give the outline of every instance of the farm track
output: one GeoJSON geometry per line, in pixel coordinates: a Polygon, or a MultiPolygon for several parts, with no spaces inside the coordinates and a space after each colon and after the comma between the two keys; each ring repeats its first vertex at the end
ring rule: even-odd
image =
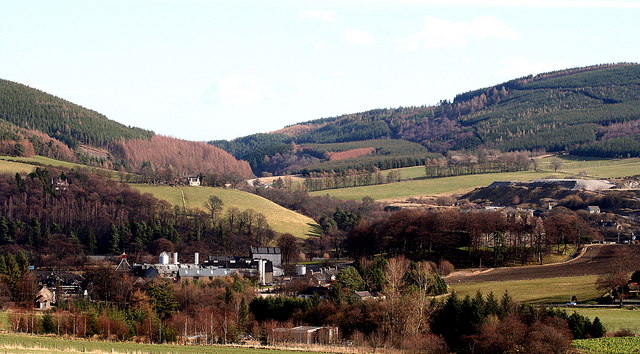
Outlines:
{"type": "Polygon", "coordinates": [[[446,278],[446,282],[452,284],[497,281],[528,280],[535,279],[592,275],[601,275],[613,270],[619,269],[629,271],[640,269],[640,245],[590,245],[581,256],[567,262],[537,266],[531,266],[500,268],[496,268],[474,274],[458,274],[446,278]]]}

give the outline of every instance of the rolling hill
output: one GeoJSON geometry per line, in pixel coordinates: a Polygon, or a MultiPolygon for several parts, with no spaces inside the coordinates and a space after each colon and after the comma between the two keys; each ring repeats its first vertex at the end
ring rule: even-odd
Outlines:
{"type": "MultiPolygon", "coordinates": [[[[427,152],[441,154],[451,151],[483,147],[503,151],[532,150],[555,152],[568,151],[575,155],[598,157],[640,157],[640,64],[621,63],[601,65],[563,70],[515,79],[507,82],[457,95],[452,101],[444,100],[434,106],[404,107],[372,110],[364,112],[314,120],[289,126],[269,134],[259,134],[230,141],[210,142],[237,156],[260,156],[251,164],[255,172],[303,172],[306,166],[317,167],[330,160],[326,157],[310,154],[305,147],[323,144],[346,143],[392,139],[400,144],[405,141],[421,144],[426,150],[418,155],[426,156],[427,152]]],[[[354,157],[350,165],[355,166],[362,157],[354,157]]],[[[346,167],[348,159],[341,162],[346,167]]],[[[389,159],[397,154],[388,154],[389,159]]]]}
{"type": "Polygon", "coordinates": [[[301,238],[306,238],[314,233],[315,228],[317,225],[314,220],[310,218],[280,206],[268,200],[257,195],[237,190],[208,187],[179,187],[159,186],[132,184],[132,187],[144,193],[150,193],[156,198],[165,200],[176,206],[191,208],[198,208],[203,209],[204,203],[208,200],[209,196],[214,195],[220,198],[223,202],[225,210],[234,207],[241,210],[252,209],[265,215],[268,223],[274,231],[281,233],[290,233],[301,238]]]}
{"type": "Polygon", "coordinates": [[[548,157],[540,159],[538,165],[539,171],[531,171],[496,173],[488,173],[437,178],[424,178],[424,167],[415,167],[395,170],[405,178],[410,180],[400,182],[376,185],[323,190],[311,192],[310,195],[321,196],[327,195],[341,199],[360,200],[365,197],[370,197],[376,200],[392,200],[412,197],[442,195],[460,194],[468,192],[476,188],[486,186],[497,180],[527,180],[543,178],[587,178],[602,179],[637,175],[640,170],[640,158],[620,159],[579,158],[575,156],[566,156],[559,158],[563,165],[556,171],[550,166],[552,160],[556,157],[548,157]]]}
{"type": "Polygon", "coordinates": [[[126,126],[114,121],[99,113],[36,89],[17,83],[0,79],[0,155],[5,155],[29,157],[37,155],[112,169],[136,172],[169,173],[183,175],[203,173],[233,174],[247,179],[253,175],[247,162],[237,160],[225,151],[205,143],[193,142],[155,135],[152,131],[126,126]]]}

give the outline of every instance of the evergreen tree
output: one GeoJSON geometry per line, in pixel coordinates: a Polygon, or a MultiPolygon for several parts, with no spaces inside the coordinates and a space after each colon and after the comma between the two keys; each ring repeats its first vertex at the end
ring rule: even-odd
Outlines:
{"type": "Polygon", "coordinates": [[[7,275],[9,274],[7,265],[4,256],[0,255],[0,274],[3,275],[7,275]]]}
{"type": "Polygon", "coordinates": [[[233,300],[233,296],[232,291],[230,286],[227,286],[225,289],[224,302],[227,304],[231,304],[233,300]]]}
{"type": "Polygon", "coordinates": [[[25,182],[20,173],[16,173],[15,178],[16,184],[20,192],[25,192],[26,190],[26,186],[25,182]]]}
{"type": "Polygon", "coordinates": [[[27,272],[28,271],[29,263],[30,263],[28,258],[25,252],[21,251],[17,253],[16,262],[18,267],[18,271],[21,275],[27,272]]]}
{"type": "Polygon", "coordinates": [[[461,302],[458,298],[455,292],[448,297],[443,306],[432,318],[432,323],[431,323],[433,332],[440,335],[449,343],[461,343],[462,329],[460,326],[462,316],[461,309],[461,302]]]}
{"type": "Polygon", "coordinates": [[[581,315],[575,312],[568,317],[568,323],[569,327],[572,332],[575,339],[583,339],[587,338],[588,331],[592,325],[590,320],[584,316],[581,315]]]}
{"type": "Polygon", "coordinates": [[[47,311],[43,316],[41,326],[43,333],[47,334],[51,333],[54,333],[55,329],[55,326],[52,314],[51,313],[47,311]]]}
{"type": "Polygon", "coordinates": [[[36,219],[32,219],[29,224],[28,231],[28,244],[32,245],[38,243],[41,237],[42,229],[41,231],[40,221],[36,219]]]}
{"type": "Polygon", "coordinates": [[[20,275],[19,269],[20,269],[15,257],[13,254],[8,254],[4,256],[6,264],[7,270],[7,271],[10,277],[16,277],[19,273],[20,275]]]}
{"type": "Polygon", "coordinates": [[[11,237],[9,227],[6,219],[4,218],[0,218],[0,241],[4,244],[10,244],[15,242],[15,240],[11,237]]]}
{"type": "Polygon", "coordinates": [[[111,230],[109,240],[109,249],[108,251],[112,254],[120,254],[122,251],[120,247],[120,233],[117,226],[113,224],[111,226],[111,230]]]}
{"type": "Polygon", "coordinates": [[[350,295],[353,291],[359,291],[365,289],[365,283],[364,281],[358,272],[352,265],[343,269],[338,273],[337,278],[338,281],[350,295]]]}
{"type": "Polygon", "coordinates": [[[606,333],[606,331],[604,327],[599,318],[600,317],[595,317],[588,330],[589,335],[593,338],[598,338],[603,337],[606,333]]]}
{"type": "Polygon", "coordinates": [[[497,300],[494,295],[491,291],[487,296],[486,302],[485,303],[484,312],[485,316],[492,315],[499,315],[500,313],[500,307],[497,300]]]}
{"type": "Polygon", "coordinates": [[[505,290],[505,292],[502,297],[500,303],[500,309],[501,313],[505,314],[510,313],[514,309],[515,305],[512,299],[507,290],[505,290]]]}
{"type": "Polygon", "coordinates": [[[86,242],[87,250],[89,254],[95,254],[95,253],[97,249],[97,242],[95,234],[93,230],[94,229],[89,228],[87,232],[87,238],[86,242]]]}
{"type": "Polygon", "coordinates": [[[178,304],[173,286],[169,281],[164,280],[153,284],[148,288],[147,293],[152,303],[157,314],[162,318],[167,318],[170,314],[178,309],[178,304]]]}
{"type": "Polygon", "coordinates": [[[81,244],[80,240],[76,232],[74,231],[70,231],[69,234],[69,238],[75,242],[77,244],[81,244]]]}
{"type": "Polygon", "coordinates": [[[240,325],[244,325],[247,319],[247,317],[249,313],[249,308],[244,297],[242,297],[239,308],[239,315],[238,313],[239,321],[240,325]]]}
{"type": "Polygon", "coordinates": [[[360,216],[340,208],[336,208],[336,211],[333,216],[333,220],[337,223],[338,229],[345,231],[348,231],[357,225],[360,219],[360,216]]]}

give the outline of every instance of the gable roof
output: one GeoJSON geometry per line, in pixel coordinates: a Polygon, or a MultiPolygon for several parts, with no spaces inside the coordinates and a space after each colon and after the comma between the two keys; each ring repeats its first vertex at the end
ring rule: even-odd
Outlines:
{"type": "Polygon", "coordinates": [[[250,247],[250,251],[252,255],[259,254],[281,254],[281,251],[279,247],[252,247],[254,246],[250,247]]]}

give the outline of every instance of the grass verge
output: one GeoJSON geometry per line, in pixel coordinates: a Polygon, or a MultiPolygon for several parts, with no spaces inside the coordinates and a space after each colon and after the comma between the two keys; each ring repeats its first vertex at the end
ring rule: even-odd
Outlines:
{"type": "Polygon", "coordinates": [[[162,344],[144,344],[132,342],[118,342],[98,341],[42,336],[34,336],[22,334],[12,334],[2,333],[0,336],[0,350],[6,353],[27,353],[40,352],[44,353],[53,352],[91,352],[114,353],[230,353],[247,353],[254,354],[267,353],[271,354],[286,353],[296,353],[301,351],[237,347],[213,346],[197,346],[162,344]]]}

